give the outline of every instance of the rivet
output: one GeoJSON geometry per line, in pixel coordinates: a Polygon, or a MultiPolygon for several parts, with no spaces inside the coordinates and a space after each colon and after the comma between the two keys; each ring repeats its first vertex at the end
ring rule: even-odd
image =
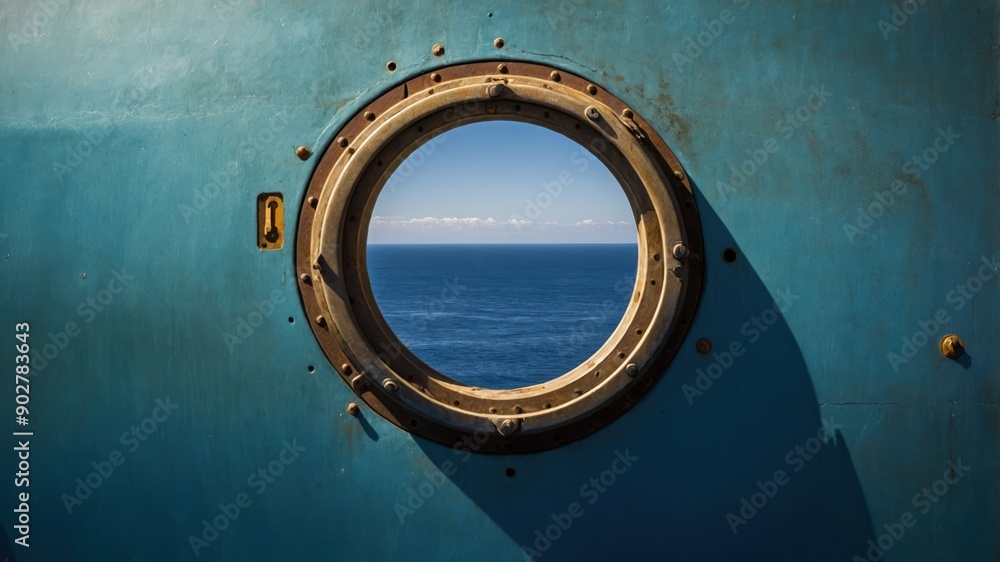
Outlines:
{"type": "Polygon", "coordinates": [[[435,44],[432,48],[432,52],[434,56],[438,56],[439,57],[443,55],[445,51],[443,45],[439,44],[435,44]]]}
{"type": "Polygon", "coordinates": [[[348,139],[345,137],[339,137],[337,141],[338,145],[343,148],[347,147],[349,143],[348,139]]]}
{"type": "Polygon", "coordinates": [[[364,115],[365,119],[369,121],[374,121],[376,116],[373,112],[369,111],[366,111],[364,115]]]}
{"type": "Polygon", "coordinates": [[[353,402],[348,404],[346,410],[349,415],[353,416],[357,416],[360,412],[360,407],[355,403],[353,402]]]}
{"type": "Polygon", "coordinates": [[[504,64],[500,63],[497,67],[497,71],[500,73],[504,74],[508,73],[508,67],[504,64]]]}
{"type": "Polygon", "coordinates": [[[347,363],[343,363],[345,364],[342,364],[341,369],[344,375],[350,375],[353,373],[353,369],[351,365],[347,363]]]}
{"type": "Polygon", "coordinates": [[[398,386],[396,382],[388,378],[385,378],[382,383],[383,388],[388,392],[395,392],[398,390],[398,386]]]}
{"type": "Polygon", "coordinates": [[[595,121],[600,118],[600,114],[598,110],[592,106],[586,107],[585,113],[588,118],[595,121]]]}
{"type": "Polygon", "coordinates": [[[495,83],[490,85],[487,89],[487,94],[491,97],[496,97],[500,96],[503,92],[504,88],[503,84],[495,83]]]}
{"type": "Polygon", "coordinates": [[[680,259],[684,259],[688,257],[690,253],[687,247],[682,243],[678,243],[673,246],[672,253],[675,258],[680,259]]]}
{"type": "Polygon", "coordinates": [[[684,180],[684,173],[683,171],[678,169],[673,172],[674,176],[678,179],[684,180]]]}
{"type": "Polygon", "coordinates": [[[512,434],[516,431],[517,427],[517,423],[512,419],[504,419],[498,426],[498,430],[500,434],[504,436],[508,436],[512,434]]]}
{"type": "Polygon", "coordinates": [[[312,269],[317,270],[319,270],[321,266],[320,265],[318,262],[312,264],[312,269]]]}
{"type": "Polygon", "coordinates": [[[703,355],[707,355],[711,351],[712,347],[712,343],[710,339],[704,338],[699,338],[695,344],[695,348],[697,352],[703,355]]]}
{"type": "Polygon", "coordinates": [[[304,146],[300,146],[296,148],[295,154],[299,159],[304,161],[310,158],[313,152],[308,148],[304,146]]]}
{"type": "Polygon", "coordinates": [[[436,82],[440,82],[441,80],[441,76],[439,73],[435,72],[430,75],[432,81],[436,82]]]}
{"type": "Polygon", "coordinates": [[[318,203],[318,199],[315,197],[311,196],[307,198],[307,202],[310,206],[314,208],[316,207],[318,203]]]}
{"type": "Polygon", "coordinates": [[[677,266],[673,268],[672,267],[671,272],[676,278],[681,279],[684,277],[684,268],[680,266],[677,266]]]}
{"type": "Polygon", "coordinates": [[[592,84],[587,85],[587,92],[592,95],[596,95],[596,94],[598,90],[596,86],[592,84]]]}
{"type": "Polygon", "coordinates": [[[311,277],[310,275],[306,273],[302,273],[299,277],[302,282],[306,284],[311,284],[311,277]]]}
{"type": "Polygon", "coordinates": [[[631,119],[634,117],[633,111],[628,108],[626,108],[622,110],[622,115],[624,118],[631,119]]]}
{"type": "Polygon", "coordinates": [[[948,334],[942,337],[939,347],[942,355],[949,359],[955,360],[962,356],[965,350],[964,344],[958,336],[954,334],[948,334]]]}
{"type": "Polygon", "coordinates": [[[497,37],[494,41],[493,43],[495,47],[499,49],[504,47],[505,43],[503,39],[499,37],[497,37]]]}
{"type": "Polygon", "coordinates": [[[636,377],[638,373],[638,369],[637,365],[633,363],[629,363],[626,367],[625,371],[628,376],[632,378],[636,377]]]}
{"type": "Polygon", "coordinates": [[[326,321],[324,316],[320,315],[318,315],[315,319],[316,324],[321,326],[325,325],[326,321]]]}
{"type": "Polygon", "coordinates": [[[561,80],[561,74],[557,71],[553,70],[550,74],[550,79],[556,82],[562,81],[561,80]]]}

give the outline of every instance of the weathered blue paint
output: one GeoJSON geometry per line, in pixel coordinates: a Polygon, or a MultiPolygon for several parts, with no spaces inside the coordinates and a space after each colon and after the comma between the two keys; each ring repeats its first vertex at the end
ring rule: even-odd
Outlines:
{"type": "Polygon", "coordinates": [[[15,437],[3,439],[1,517],[11,560],[184,560],[196,557],[188,541],[243,492],[252,501],[199,555],[212,560],[516,560],[575,501],[583,512],[542,555],[543,559],[851,560],[909,511],[916,520],[884,555],[886,560],[990,559],[1000,555],[1000,472],[997,351],[1000,279],[980,262],[999,253],[998,6],[993,1],[908,3],[788,1],[477,3],[417,1],[327,2],[114,3],[28,0],[0,5],[0,147],[0,318],[5,426],[13,432],[14,324],[30,321],[34,350],[56,339],[65,345],[31,378],[30,550],[15,545],[15,437]],[[353,395],[329,366],[305,323],[295,285],[292,248],[262,253],[254,247],[255,196],[262,192],[283,191],[291,230],[316,157],[303,164],[292,152],[300,143],[321,149],[354,111],[402,79],[446,64],[505,58],[545,63],[593,78],[652,122],[681,159],[697,187],[707,246],[708,281],[688,342],[652,393],[614,425],[580,442],[535,456],[468,456],[408,435],[363,407],[360,421],[343,413],[353,395]],[[715,361],[692,348],[697,337],[711,338],[718,353],[737,341],[746,349],[691,405],[684,391],[715,361]],[[727,519],[780,469],[790,480],[734,536],[727,519]],[[887,358],[942,308],[949,321],[897,371],[887,358]],[[117,449],[122,461],[71,514],[62,501],[117,449]],[[958,462],[973,467],[923,514],[912,500],[958,462]],[[844,228],[899,178],[892,205],[864,231],[849,237],[844,228]],[[959,136],[918,179],[905,162],[934,144],[940,130],[959,136]],[[757,342],[744,327],[785,292],[790,303],[757,342]],[[157,399],[178,405],[144,442],[121,438],[156,412],[157,399]],[[836,437],[799,466],[794,447],[811,445],[823,419],[836,426],[836,437]],[[941,358],[936,342],[945,331],[961,335],[970,351],[960,363],[941,358]],[[598,495],[587,481],[616,466],[616,452],[638,458],[598,495]],[[767,161],[736,186],[730,169],[768,147],[767,161]],[[266,317],[240,344],[225,341],[261,304],[266,317]],[[396,508],[422,487],[434,494],[401,523],[396,508]],[[797,129],[779,125],[814,95],[826,91],[797,129]],[[993,275],[970,300],[950,292],[978,274],[993,275]],[[262,490],[251,475],[277,459],[283,472],[262,490]],[[285,441],[306,449],[280,464],[285,441]],[[733,266],[717,258],[726,246],[740,251],[733,266]],[[440,60],[430,54],[434,42],[448,49],[440,60]]]}

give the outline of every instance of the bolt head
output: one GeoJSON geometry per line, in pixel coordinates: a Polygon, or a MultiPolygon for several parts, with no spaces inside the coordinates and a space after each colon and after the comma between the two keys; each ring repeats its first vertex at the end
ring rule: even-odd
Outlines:
{"type": "Polygon", "coordinates": [[[517,428],[517,424],[514,420],[510,419],[505,419],[498,425],[498,430],[501,435],[508,436],[514,433],[517,428]]]}
{"type": "Polygon", "coordinates": [[[369,111],[365,112],[364,116],[367,121],[374,121],[376,116],[373,112],[369,111]]]}
{"type": "Polygon", "coordinates": [[[550,74],[550,79],[554,81],[559,82],[561,79],[561,74],[557,71],[553,70],[550,74]]]}
{"type": "Polygon", "coordinates": [[[956,334],[947,334],[942,339],[939,346],[941,354],[950,360],[956,360],[964,354],[965,349],[962,341],[956,334]]]}
{"type": "Polygon", "coordinates": [[[353,402],[348,404],[346,410],[349,415],[353,416],[357,416],[360,412],[360,407],[355,403],[353,402]]]}
{"type": "Polygon", "coordinates": [[[690,254],[689,249],[682,243],[678,243],[673,246],[672,252],[673,256],[678,259],[683,259],[687,258],[690,254]]]}
{"type": "Polygon", "coordinates": [[[588,118],[595,121],[600,118],[600,113],[595,107],[591,106],[586,108],[585,113],[588,118]]]}
{"type": "Polygon", "coordinates": [[[494,83],[488,87],[487,92],[490,97],[496,97],[500,96],[503,92],[504,88],[503,84],[498,83],[494,83]]]}
{"type": "Polygon", "coordinates": [[[701,338],[696,342],[695,347],[698,352],[703,355],[707,355],[711,351],[712,345],[712,341],[706,338],[701,338]]]}
{"type": "Polygon", "coordinates": [[[677,266],[673,268],[672,267],[671,272],[675,277],[679,279],[683,279],[684,275],[684,268],[680,266],[677,266]]]}
{"type": "Polygon", "coordinates": [[[314,208],[316,207],[318,203],[318,199],[315,197],[311,196],[307,198],[307,202],[310,206],[314,208]]]}
{"type": "Polygon", "coordinates": [[[337,141],[338,145],[343,148],[347,147],[349,143],[348,139],[345,137],[339,137],[337,141]]]}
{"type": "Polygon", "coordinates": [[[445,52],[443,45],[439,44],[435,44],[432,48],[432,52],[434,56],[442,56],[445,52]]]}
{"type": "Polygon", "coordinates": [[[441,76],[440,74],[435,72],[430,75],[432,81],[436,82],[440,82],[441,80],[441,76]]]}
{"type": "Polygon", "coordinates": [[[308,148],[304,146],[300,146],[296,148],[295,154],[299,159],[304,161],[309,159],[312,155],[312,151],[308,148]]]}
{"type": "Polygon", "coordinates": [[[310,274],[302,273],[299,277],[302,282],[307,284],[311,283],[311,278],[310,274]]]}
{"type": "Polygon", "coordinates": [[[507,65],[500,63],[497,67],[497,71],[504,74],[508,72],[508,68],[507,65]]]}
{"type": "Polygon", "coordinates": [[[638,369],[637,365],[633,363],[629,363],[626,367],[625,371],[628,376],[633,378],[638,375],[638,369]]]}
{"type": "Polygon", "coordinates": [[[385,378],[382,383],[383,389],[389,392],[395,392],[398,390],[398,386],[396,382],[390,379],[385,378]]]}
{"type": "Polygon", "coordinates": [[[596,86],[590,83],[587,87],[587,92],[592,95],[596,95],[598,90],[596,86]]]}
{"type": "Polygon", "coordinates": [[[505,42],[503,38],[498,37],[493,42],[494,46],[498,49],[503,48],[505,44],[505,42]]]}

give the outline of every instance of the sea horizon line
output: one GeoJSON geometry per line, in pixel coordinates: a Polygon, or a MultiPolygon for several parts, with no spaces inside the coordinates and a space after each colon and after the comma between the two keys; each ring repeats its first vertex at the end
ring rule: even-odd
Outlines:
{"type": "Polygon", "coordinates": [[[638,242],[519,242],[515,243],[507,242],[381,242],[379,243],[368,243],[367,246],[557,246],[576,245],[580,246],[589,245],[604,245],[637,246],[638,242]]]}

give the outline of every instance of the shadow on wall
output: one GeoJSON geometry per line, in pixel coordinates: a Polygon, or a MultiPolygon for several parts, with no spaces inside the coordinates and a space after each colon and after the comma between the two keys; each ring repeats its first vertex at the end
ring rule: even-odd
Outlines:
{"type": "MultiPolygon", "coordinates": [[[[809,287],[765,286],[715,212],[700,198],[706,246],[706,284],[697,316],[681,351],[655,389],[623,417],[593,436],[552,451],[524,456],[493,456],[457,451],[416,437],[417,443],[437,467],[455,465],[448,479],[513,539],[525,559],[560,560],[606,559],[727,560],[848,560],[864,553],[874,533],[868,508],[836,419],[821,419],[810,375],[795,339],[782,314],[809,296],[809,287]],[[699,337],[714,342],[707,356],[694,351],[699,337]],[[724,248],[736,249],[738,258],[730,265],[721,258],[724,248]]],[[[449,517],[447,504],[413,513],[411,519],[431,517],[435,525],[462,524],[457,513],[449,517]]]]}

